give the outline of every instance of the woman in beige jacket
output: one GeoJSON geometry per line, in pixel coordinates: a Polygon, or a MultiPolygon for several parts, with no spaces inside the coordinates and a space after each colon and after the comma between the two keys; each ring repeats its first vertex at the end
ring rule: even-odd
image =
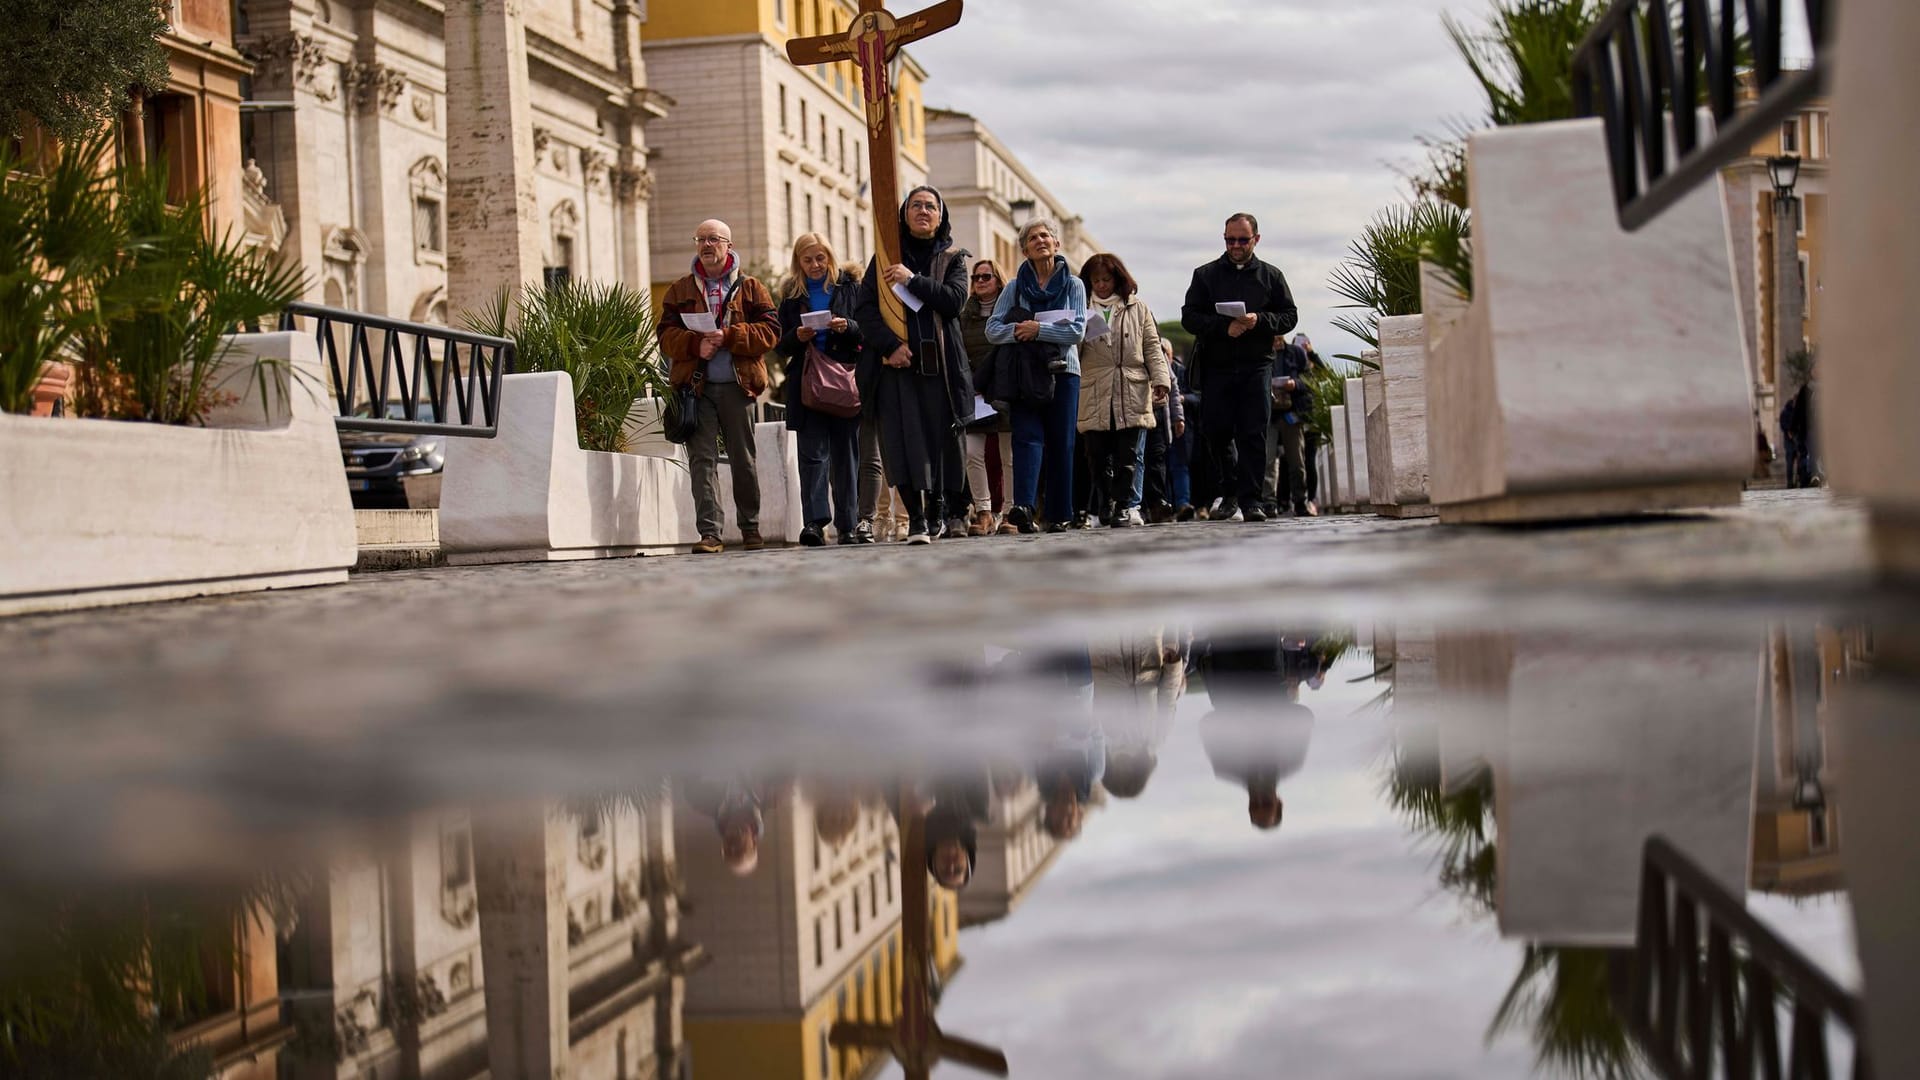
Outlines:
{"type": "Polygon", "coordinates": [[[1081,388],[1077,423],[1092,485],[1087,508],[1115,527],[1143,525],[1134,478],[1141,465],[1147,432],[1155,425],[1154,406],[1166,402],[1173,382],[1153,313],[1137,294],[1137,284],[1117,257],[1103,252],[1087,260],[1080,273],[1088,294],[1089,330],[1081,349],[1081,388]],[[1106,333],[1097,333],[1096,314],[1105,325],[1106,333]]]}

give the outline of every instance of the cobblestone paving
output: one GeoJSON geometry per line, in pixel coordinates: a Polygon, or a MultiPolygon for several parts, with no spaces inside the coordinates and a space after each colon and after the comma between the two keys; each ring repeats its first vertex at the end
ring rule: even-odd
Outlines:
{"type": "MultiPolygon", "coordinates": [[[[58,814],[106,815],[82,789],[100,781],[171,800],[206,791],[214,819],[254,804],[318,814],[483,790],[495,794],[614,789],[642,774],[711,763],[718,748],[782,760],[824,760],[918,738],[915,747],[1002,736],[1033,704],[968,684],[984,645],[1034,649],[1172,625],[1384,623],[1646,625],[1740,634],[1779,611],[1872,610],[1891,604],[1869,582],[1864,519],[1858,508],[1820,493],[1765,492],[1728,511],[1572,527],[1458,528],[1349,515],[1258,524],[1212,523],[899,545],[361,574],[344,586],[0,621],[0,821],[28,830],[58,814]]],[[[139,801],[119,800],[112,813],[138,813],[139,801]]]]}

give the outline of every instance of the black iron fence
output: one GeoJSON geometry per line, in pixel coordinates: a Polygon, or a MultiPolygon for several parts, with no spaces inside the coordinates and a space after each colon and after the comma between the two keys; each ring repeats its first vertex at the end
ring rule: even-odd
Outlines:
{"type": "Polygon", "coordinates": [[[503,378],[514,370],[515,348],[512,340],[305,303],[293,303],[282,313],[281,330],[298,330],[297,319],[309,319],[337,404],[336,425],[342,429],[410,434],[430,434],[490,438],[496,435],[503,378]]]}
{"type": "Polygon", "coordinates": [[[1635,949],[1615,965],[1614,1007],[1649,1060],[1665,1077],[1812,1080],[1845,1075],[1864,1080],[1872,1076],[1858,999],[1749,913],[1742,903],[1662,837],[1652,837],[1645,844],[1635,949]],[[1851,1054],[1851,1069],[1833,1069],[1835,1054],[1851,1054]],[[1829,1031],[1843,1031],[1842,1047],[1830,1046],[1829,1031]]]}
{"type": "Polygon", "coordinates": [[[1836,0],[1616,0],[1575,54],[1573,77],[1576,106],[1582,116],[1602,116],[1620,224],[1630,232],[1649,222],[1731,161],[1750,154],[1755,143],[1820,92],[1830,69],[1828,32],[1836,0]],[[1782,67],[1788,27],[1784,14],[1789,3],[1803,3],[1814,50],[1812,66],[1798,71],[1782,67]],[[1742,70],[1750,70],[1757,99],[1743,107],[1739,82],[1742,70]],[[1703,130],[1700,113],[1703,105],[1712,119],[1711,131],[1703,130]]]}

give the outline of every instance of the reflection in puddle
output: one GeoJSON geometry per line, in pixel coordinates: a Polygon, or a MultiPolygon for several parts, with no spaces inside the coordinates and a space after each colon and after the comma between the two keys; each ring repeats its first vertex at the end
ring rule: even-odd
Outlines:
{"type": "MultiPolygon", "coordinates": [[[[0,898],[0,1074],[29,1076],[833,1078],[1005,1071],[1031,1077],[1235,1075],[1286,1056],[1323,1075],[1654,1075],[1726,1063],[1718,1028],[1758,1032],[1762,1013],[1777,1019],[1776,1054],[1824,1033],[1835,1070],[1853,1069],[1846,999],[1807,1018],[1820,997],[1780,952],[1788,941],[1854,991],[1869,950],[1853,954],[1841,857],[1857,813],[1836,747],[1846,686],[1874,668],[1873,636],[1861,629],[1787,625],[1703,642],[1599,631],[1495,632],[1396,626],[1147,629],[1065,649],[987,646],[926,676],[946,694],[1024,732],[981,753],[904,755],[887,768],[728,762],[711,773],[636,778],[628,792],[430,810],[334,829],[259,878],[183,885],[164,874],[78,884],[41,878],[30,852],[9,858],[0,898]],[[1774,1007],[1704,1013],[1686,979],[1746,1003],[1775,1000],[1763,974],[1784,990],[1774,1007]],[[1757,900],[1758,930],[1713,907],[1716,891],[1757,900]],[[1648,839],[1670,843],[1683,869],[1649,878],[1648,839]],[[1676,1033],[1699,1022],[1715,1033],[1697,1044],[1676,1033]]],[[[1910,796],[1873,804],[1912,817],[1910,796]]]]}

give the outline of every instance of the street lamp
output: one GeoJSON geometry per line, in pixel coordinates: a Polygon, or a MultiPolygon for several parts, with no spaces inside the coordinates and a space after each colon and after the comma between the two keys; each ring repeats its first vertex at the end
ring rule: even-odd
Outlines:
{"type": "Polygon", "coordinates": [[[1800,349],[1803,340],[1804,296],[1798,244],[1799,200],[1794,194],[1802,159],[1797,155],[1785,154],[1767,158],[1767,167],[1774,190],[1774,285],[1772,298],[1774,319],[1773,384],[1776,403],[1798,390],[1784,386],[1784,380],[1789,377],[1788,361],[1800,349]]]}
{"type": "Polygon", "coordinates": [[[1032,218],[1036,205],[1035,200],[1023,198],[1010,201],[1008,205],[1011,218],[1015,228],[1022,228],[1032,218]]]}

